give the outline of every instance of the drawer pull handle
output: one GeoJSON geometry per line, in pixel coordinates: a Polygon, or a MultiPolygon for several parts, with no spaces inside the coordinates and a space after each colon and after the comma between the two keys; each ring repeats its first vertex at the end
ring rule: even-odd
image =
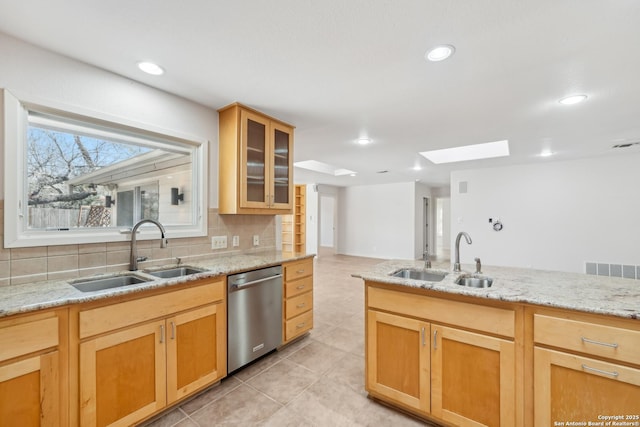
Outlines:
{"type": "Polygon", "coordinates": [[[300,304],[296,305],[296,308],[299,308],[297,309],[305,307],[305,303],[300,304]]]}
{"type": "Polygon", "coordinates": [[[581,339],[583,343],[587,343],[599,345],[613,348],[617,348],[619,344],[615,343],[609,343],[592,340],[589,339],[584,337],[581,337],[581,339]]]}
{"type": "Polygon", "coordinates": [[[300,285],[296,287],[297,290],[301,290],[305,288],[305,285],[300,285]]]}
{"type": "Polygon", "coordinates": [[[424,348],[426,344],[425,339],[425,329],[423,326],[421,329],[421,337],[422,345],[424,348]]]}
{"type": "Polygon", "coordinates": [[[306,271],[303,269],[301,270],[297,270],[296,273],[298,274],[302,274],[306,271]]]}
{"type": "Polygon", "coordinates": [[[160,343],[163,343],[164,341],[164,325],[160,325],[160,343]]]}
{"type": "Polygon", "coordinates": [[[436,350],[437,348],[437,330],[435,330],[433,336],[433,349],[436,350]]]}
{"type": "Polygon", "coordinates": [[[619,373],[615,371],[611,372],[598,369],[590,367],[584,364],[582,364],[582,369],[585,370],[591,371],[602,374],[614,377],[618,377],[619,373]]]}
{"type": "Polygon", "coordinates": [[[170,322],[171,328],[171,339],[174,340],[175,340],[175,322],[171,321],[173,322],[170,322]]]}
{"type": "Polygon", "coordinates": [[[305,322],[298,324],[296,327],[296,329],[299,329],[304,327],[306,322],[305,322]]]}

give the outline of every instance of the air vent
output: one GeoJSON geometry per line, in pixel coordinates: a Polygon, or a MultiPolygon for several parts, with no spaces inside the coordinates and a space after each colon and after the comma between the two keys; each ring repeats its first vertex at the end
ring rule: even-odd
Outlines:
{"type": "Polygon", "coordinates": [[[640,145],[640,141],[636,142],[632,142],[619,144],[614,145],[612,148],[616,149],[621,148],[628,148],[633,146],[640,145]]]}
{"type": "Polygon", "coordinates": [[[384,174],[390,172],[387,170],[381,170],[376,172],[379,174],[384,174]]]}

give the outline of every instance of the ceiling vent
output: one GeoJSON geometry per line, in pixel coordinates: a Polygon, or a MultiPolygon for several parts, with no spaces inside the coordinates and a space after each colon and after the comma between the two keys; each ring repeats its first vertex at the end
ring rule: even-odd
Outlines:
{"type": "Polygon", "coordinates": [[[628,148],[633,146],[640,145],[640,141],[636,142],[634,142],[617,144],[612,146],[612,148],[616,149],[623,148],[628,148]]]}
{"type": "Polygon", "coordinates": [[[376,173],[380,174],[384,174],[390,172],[387,170],[381,170],[376,172],[376,173]]]}

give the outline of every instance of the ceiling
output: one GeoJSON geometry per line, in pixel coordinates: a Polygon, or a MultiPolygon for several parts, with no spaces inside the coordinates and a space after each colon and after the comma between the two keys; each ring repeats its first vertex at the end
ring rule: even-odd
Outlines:
{"type": "Polygon", "coordinates": [[[640,2],[633,0],[493,0],[489,1],[429,0],[227,0],[112,0],[106,1],[84,0],[0,0],[0,32],[217,109],[236,100],[296,126],[295,161],[316,160],[358,172],[356,176],[335,177],[296,169],[296,182],[316,182],[342,186],[419,180],[435,187],[448,185],[451,170],[554,161],[640,152],[640,144],[624,150],[610,148],[615,144],[640,141],[640,2]],[[509,139],[510,157],[436,166],[417,154],[421,151],[502,140],[509,139]],[[427,49],[442,43],[455,45],[456,53],[446,61],[431,63],[423,59],[427,49]],[[167,71],[160,78],[143,74],[135,65],[139,60],[153,60],[167,71]],[[559,98],[576,93],[588,94],[588,101],[572,106],[560,105],[559,98]],[[360,137],[369,137],[373,143],[363,147],[354,142],[360,137]],[[557,154],[542,159],[538,154],[547,148],[557,154]]]}

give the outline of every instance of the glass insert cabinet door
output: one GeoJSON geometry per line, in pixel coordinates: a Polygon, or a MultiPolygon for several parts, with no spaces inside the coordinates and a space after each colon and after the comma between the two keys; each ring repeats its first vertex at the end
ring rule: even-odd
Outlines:
{"type": "Polygon", "coordinates": [[[241,167],[240,206],[244,208],[281,208],[286,209],[290,207],[292,172],[290,165],[292,150],[292,132],[291,128],[248,111],[242,110],[241,115],[241,167]]]}

